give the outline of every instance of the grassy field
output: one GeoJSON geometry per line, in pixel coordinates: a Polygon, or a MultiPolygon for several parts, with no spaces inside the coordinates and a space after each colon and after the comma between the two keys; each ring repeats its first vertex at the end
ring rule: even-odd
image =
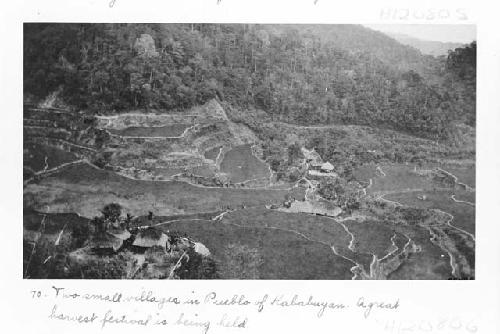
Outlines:
{"type": "Polygon", "coordinates": [[[99,170],[83,163],[66,167],[44,179],[28,185],[24,190],[24,204],[26,208],[35,208],[41,210],[53,212],[77,212],[86,217],[92,217],[98,214],[100,209],[107,203],[115,202],[119,203],[124,207],[124,211],[139,216],[151,211],[158,215],[165,215],[195,213],[259,206],[282,203],[286,195],[293,192],[295,197],[299,199],[304,197],[304,190],[297,188],[290,190],[262,190],[223,188],[207,188],[194,186],[184,182],[174,181],[157,182],[132,180],[109,171],[99,170]]]}
{"type": "Polygon", "coordinates": [[[56,167],[64,163],[70,162],[78,159],[73,153],[69,152],[63,150],[58,148],[45,145],[33,143],[25,143],[23,149],[24,149],[23,158],[23,162],[24,166],[28,167],[34,171],[42,171],[45,167],[45,159],[47,156],[47,164],[49,169],[56,167]]]}
{"type": "Polygon", "coordinates": [[[462,201],[466,201],[470,203],[475,203],[475,200],[476,196],[475,191],[470,192],[462,191],[460,192],[456,192],[455,197],[456,200],[462,201]]]}
{"type": "Polygon", "coordinates": [[[23,225],[24,229],[29,230],[35,231],[39,229],[42,218],[46,216],[44,221],[45,227],[45,233],[50,234],[57,233],[64,227],[71,228],[77,225],[82,224],[86,224],[89,220],[83,217],[79,217],[77,214],[71,213],[49,214],[44,214],[39,212],[28,210],[23,211],[23,225]]]}
{"type": "Polygon", "coordinates": [[[449,172],[454,175],[458,178],[458,182],[463,183],[475,188],[476,180],[476,171],[475,164],[469,162],[461,163],[458,162],[454,163],[443,163],[439,164],[435,163],[430,163],[425,166],[425,168],[434,168],[439,167],[449,172]]]}
{"type": "Polygon", "coordinates": [[[191,124],[173,124],[169,125],[156,127],[138,127],[134,126],[123,129],[107,129],[110,133],[122,136],[139,137],[177,137],[181,135],[191,124]]]}
{"type": "Polygon", "coordinates": [[[474,188],[476,187],[476,176],[475,165],[469,166],[446,165],[440,167],[458,177],[458,182],[463,183],[470,186],[474,188]]]}
{"type": "Polygon", "coordinates": [[[156,175],[161,176],[165,178],[169,178],[173,176],[174,175],[182,173],[185,170],[182,168],[171,168],[159,167],[155,167],[153,170],[155,174],[156,175]]]}
{"type": "Polygon", "coordinates": [[[310,241],[294,233],[286,231],[255,227],[241,227],[229,224],[215,223],[211,221],[181,221],[162,226],[164,230],[176,231],[187,234],[207,246],[219,265],[222,278],[237,279],[349,279],[353,276],[349,269],[353,266],[351,262],[335,255],[329,247],[321,243],[310,241]]]}
{"type": "Polygon", "coordinates": [[[205,177],[210,178],[215,176],[215,174],[214,170],[209,168],[209,166],[205,165],[201,165],[203,166],[198,166],[190,169],[187,171],[196,175],[205,177]]]}
{"type": "Polygon", "coordinates": [[[251,145],[241,145],[236,147],[235,147],[225,154],[221,166],[222,171],[229,174],[230,179],[233,183],[237,183],[258,178],[269,178],[269,171],[268,166],[258,159],[252,154],[251,145]]]}
{"type": "MultiPolygon", "coordinates": [[[[390,200],[399,202],[402,204],[420,208],[434,209],[438,209],[448,213],[454,216],[451,224],[464,230],[472,234],[475,234],[475,208],[467,204],[459,203],[455,202],[449,197],[454,193],[449,191],[427,191],[425,192],[416,192],[392,194],[384,197],[390,200]],[[423,195],[427,196],[425,201],[417,199],[423,195]]],[[[458,200],[460,197],[460,192],[456,192],[458,200]]]]}
{"type": "Polygon", "coordinates": [[[449,279],[452,275],[452,270],[447,253],[430,241],[431,233],[417,226],[397,226],[398,232],[403,233],[412,239],[414,243],[420,246],[420,251],[410,254],[398,268],[388,275],[388,279],[399,280],[406,280],[410,279],[414,280],[421,279],[433,280],[442,279],[449,279]]]}
{"type": "Polygon", "coordinates": [[[359,181],[368,183],[371,178],[372,180],[378,176],[377,172],[376,171],[376,165],[374,164],[366,164],[355,168],[353,171],[353,177],[359,181]]]}
{"type": "Polygon", "coordinates": [[[377,175],[373,180],[373,184],[367,191],[368,193],[381,192],[388,192],[411,189],[432,189],[437,186],[432,180],[431,178],[418,175],[414,171],[414,166],[403,164],[391,164],[389,165],[381,165],[380,169],[385,173],[385,177],[382,173],[376,171],[377,175]]]}
{"type": "Polygon", "coordinates": [[[391,237],[394,235],[395,231],[386,225],[375,221],[370,221],[360,222],[353,220],[348,220],[343,223],[355,237],[355,241],[354,246],[357,252],[372,254],[375,254],[380,259],[392,250],[392,246],[391,237]]]}
{"type": "Polygon", "coordinates": [[[237,224],[237,225],[293,231],[301,234],[308,238],[330,246],[334,246],[339,255],[343,256],[359,264],[367,270],[372,259],[371,254],[349,250],[349,245],[351,241],[351,237],[339,223],[332,219],[326,217],[318,216],[302,213],[287,213],[279,211],[263,209],[248,209],[246,210],[239,210],[229,213],[224,216],[223,223],[237,224]]]}
{"type": "Polygon", "coordinates": [[[216,147],[208,150],[204,153],[204,157],[207,159],[215,160],[217,157],[220,151],[220,147],[216,147]]]}

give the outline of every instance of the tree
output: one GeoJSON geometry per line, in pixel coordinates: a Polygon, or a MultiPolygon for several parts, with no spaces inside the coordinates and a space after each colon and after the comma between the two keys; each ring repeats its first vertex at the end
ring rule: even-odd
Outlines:
{"type": "Polygon", "coordinates": [[[122,212],[122,208],[120,204],[116,203],[110,203],[105,206],[101,212],[102,212],[104,220],[112,222],[116,222],[119,221],[122,212]]]}

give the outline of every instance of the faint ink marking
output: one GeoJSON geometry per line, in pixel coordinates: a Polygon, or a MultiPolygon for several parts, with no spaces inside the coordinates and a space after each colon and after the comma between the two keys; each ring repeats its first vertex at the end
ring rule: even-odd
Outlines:
{"type": "Polygon", "coordinates": [[[452,20],[457,19],[463,21],[468,20],[468,16],[465,9],[461,8],[452,9],[442,8],[413,9],[411,8],[392,8],[388,7],[380,9],[380,18],[384,20],[406,21],[407,20],[432,21],[437,20],[452,20]]]}
{"type": "Polygon", "coordinates": [[[380,321],[376,319],[376,322],[383,326],[383,328],[386,332],[398,334],[413,332],[422,333],[442,332],[451,333],[475,333],[478,331],[478,327],[473,320],[467,321],[458,317],[449,318],[443,317],[444,318],[432,319],[423,319],[403,321],[395,320],[380,321]]]}

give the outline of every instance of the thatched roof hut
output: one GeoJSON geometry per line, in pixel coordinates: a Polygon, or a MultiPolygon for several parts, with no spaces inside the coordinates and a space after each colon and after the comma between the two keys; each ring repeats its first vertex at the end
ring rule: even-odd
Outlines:
{"type": "Polygon", "coordinates": [[[194,245],[194,250],[195,252],[204,256],[208,256],[210,255],[210,251],[209,250],[206,246],[201,243],[197,242],[195,242],[194,245]]]}
{"type": "Polygon", "coordinates": [[[322,164],[320,168],[321,168],[321,171],[326,172],[330,172],[334,170],[334,166],[329,162],[326,162],[322,164]]]}
{"type": "Polygon", "coordinates": [[[131,237],[131,233],[126,229],[122,228],[110,228],[108,231],[108,233],[121,240],[124,241],[130,238],[131,237]]]}
{"type": "Polygon", "coordinates": [[[165,249],[169,249],[170,245],[168,236],[164,233],[154,228],[148,227],[150,228],[140,229],[138,232],[132,245],[137,247],[148,248],[155,246],[160,246],[165,249]]]}

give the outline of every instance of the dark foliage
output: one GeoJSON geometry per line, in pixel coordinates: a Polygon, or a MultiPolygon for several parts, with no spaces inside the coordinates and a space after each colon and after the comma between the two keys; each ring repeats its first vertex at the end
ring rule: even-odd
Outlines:
{"type": "Polygon", "coordinates": [[[359,26],[345,25],[270,25],[168,24],[36,24],[24,25],[24,94],[42,99],[54,91],[60,91],[60,97],[69,105],[100,112],[136,109],[184,109],[217,97],[242,108],[256,107],[274,118],[300,124],[326,124],[336,122],[356,124],[383,125],[425,136],[445,138],[452,132],[454,120],[474,123],[475,106],[471,87],[475,85],[475,44],[452,52],[447,59],[424,56],[414,49],[402,45],[382,34],[359,26]]]}

